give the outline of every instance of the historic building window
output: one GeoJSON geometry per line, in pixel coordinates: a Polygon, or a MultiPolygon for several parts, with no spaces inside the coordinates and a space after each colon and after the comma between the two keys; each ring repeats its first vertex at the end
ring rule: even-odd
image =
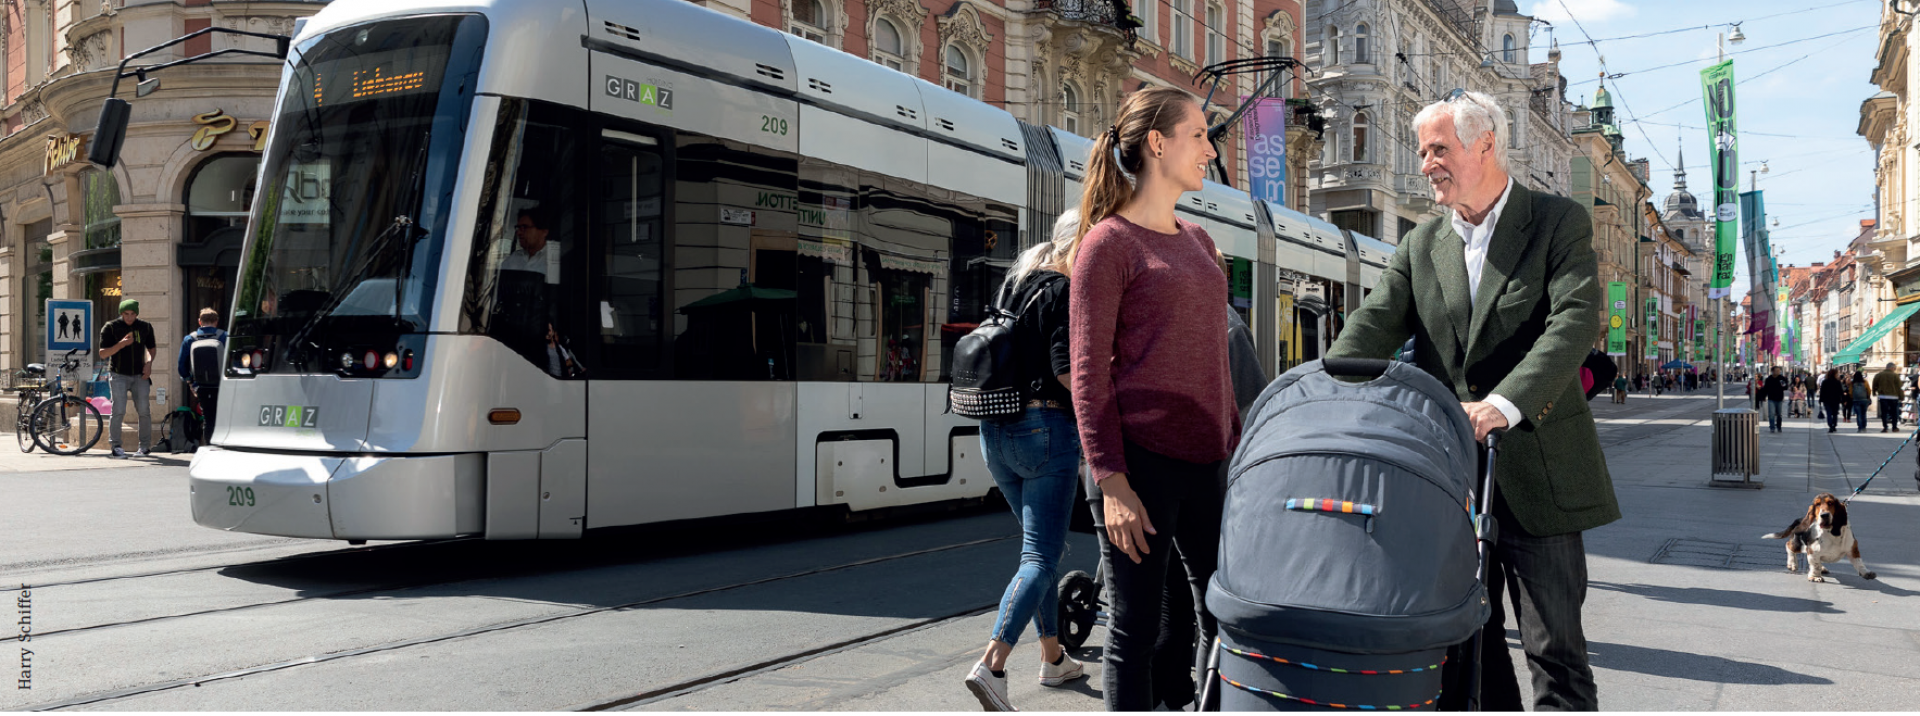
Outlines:
{"type": "Polygon", "coordinates": [[[26,45],[26,83],[29,88],[46,80],[51,66],[53,29],[51,15],[47,12],[47,3],[26,2],[26,16],[24,30],[26,45]]]}
{"type": "Polygon", "coordinates": [[[113,212],[113,207],[119,203],[120,196],[117,181],[110,172],[99,169],[89,169],[81,172],[80,179],[84,200],[85,248],[92,249],[117,247],[121,244],[120,218],[113,212]]]}
{"type": "MultiPolygon", "coordinates": [[[[1274,84],[1268,93],[1268,97],[1283,98],[1290,97],[1291,83],[1290,79],[1285,76],[1285,69],[1275,71],[1281,76],[1274,84]]],[[[1291,48],[1286,41],[1276,38],[1272,38],[1267,41],[1266,48],[1266,54],[1270,57],[1287,57],[1291,55],[1291,48]]]]}
{"type": "Polygon", "coordinates": [[[873,61],[897,71],[904,71],[904,60],[905,54],[901,33],[891,20],[880,19],[875,22],[873,61]]]}
{"type": "Polygon", "coordinates": [[[1061,128],[1071,133],[1079,134],[1081,119],[1080,94],[1071,83],[1062,83],[1062,97],[1061,128]]]}
{"type": "Polygon", "coordinates": [[[1224,18],[1224,11],[1220,5],[1213,3],[1209,3],[1206,8],[1206,41],[1207,65],[1217,64],[1226,60],[1225,39],[1223,34],[1224,18]]]}
{"type": "Polygon", "coordinates": [[[1173,54],[1186,59],[1193,59],[1193,33],[1192,0],[1173,0],[1170,47],[1173,54]]]}
{"type": "Polygon", "coordinates": [[[1510,34],[1506,34],[1503,38],[1502,45],[1503,61],[1507,63],[1516,63],[1515,38],[1510,34]]]}
{"type": "Polygon", "coordinates": [[[794,13],[794,22],[791,30],[792,34],[826,45],[831,26],[826,6],[821,0],[796,0],[793,7],[794,13]]]}
{"type": "Polygon", "coordinates": [[[944,81],[946,88],[977,99],[976,89],[981,83],[976,82],[972,68],[973,64],[967,53],[957,45],[949,45],[944,52],[945,60],[944,81]]]}
{"type": "Polygon", "coordinates": [[[1516,117],[1513,110],[1506,110],[1506,117],[1508,122],[1509,136],[1509,147],[1515,149],[1519,148],[1520,126],[1516,121],[1516,117]]]}
{"type": "Polygon", "coordinates": [[[1136,36],[1155,44],[1161,43],[1158,33],[1157,17],[1158,13],[1158,0],[1139,0],[1134,10],[1141,23],[1140,27],[1136,29],[1136,36]]]}
{"type": "Polygon", "coordinates": [[[1322,54],[1322,63],[1329,66],[1339,64],[1340,59],[1339,46],[1339,27],[1329,24],[1326,34],[1322,54]]]}
{"type": "Polygon", "coordinates": [[[27,303],[22,311],[26,319],[22,321],[22,352],[27,358],[26,362],[38,362],[50,357],[43,357],[46,300],[52,297],[53,282],[52,263],[52,248],[49,239],[53,221],[46,219],[22,226],[25,236],[25,268],[22,281],[21,294],[27,303]]]}
{"type": "Polygon", "coordinates": [[[1364,113],[1355,113],[1353,125],[1352,162],[1368,162],[1369,134],[1370,128],[1368,115],[1364,113]]]}
{"type": "Polygon", "coordinates": [[[1362,64],[1370,63],[1369,34],[1369,26],[1363,23],[1356,26],[1354,33],[1354,62],[1362,64]]]}

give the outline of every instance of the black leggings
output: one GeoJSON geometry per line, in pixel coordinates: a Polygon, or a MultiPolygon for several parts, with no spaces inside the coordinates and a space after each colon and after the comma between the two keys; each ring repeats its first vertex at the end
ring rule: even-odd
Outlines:
{"type": "MultiPolygon", "coordinates": [[[[1125,444],[1129,486],[1136,493],[1156,533],[1146,535],[1147,552],[1138,565],[1103,539],[1101,543],[1111,600],[1108,636],[1103,656],[1103,695],[1108,711],[1149,711],[1156,701],[1152,692],[1153,655],[1162,630],[1162,604],[1172,548],[1177,543],[1177,557],[1184,566],[1198,628],[1198,643],[1211,646],[1216,627],[1214,618],[1205,611],[1205,591],[1217,565],[1224,492],[1222,462],[1195,464],[1160,455],[1129,442],[1125,444]]],[[[1204,674],[1206,648],[1194,650],[1197,673],[1204,674]]]]}

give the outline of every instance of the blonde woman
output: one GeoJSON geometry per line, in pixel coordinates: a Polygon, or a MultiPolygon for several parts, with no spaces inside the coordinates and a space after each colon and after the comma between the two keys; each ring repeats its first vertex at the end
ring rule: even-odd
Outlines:
{"type": "Polygon", "coordinates": [[[1016,417],[981,420],[982,453],[994,480],[1022,526],[1023,544],[1018,568],[1004,594],[986,651],[964,681],[986,711],[1013,711],[1007,692],[1006,660],[1027,622],[1034,622],[1043,658],[1038,682],[1046,686],[1061,686],[1084,675],[1084,667],[1067,655],[1058,641],[1057,565],[1064,548],[1070,512],[1074,505],[1081,453],[1067,385],[1070,368],[1067,259],[1080,224],[1078,210],[1069,210],[1055,225],[1052,240],[1023,251],[996,298],[996,306],[1018,315],[1015,363],[1033,389],[1023,412],[1016,417]]]}
{"type": "Polygon", "coordinates": [[[1208,164],[1215,156],[1202,111],[1188,94],[1168,87],[1136,91],[1121,104],[1117,122],[1095,140],[1082,199],[1080,237],[1072,250],[1071,299],[1072,394],[1083,450],[1101,496],[1107,540],[1103,543],[1111,594],[1109,632],[1103,655],[1103,695],[1108,710],[1143,711],[1152,709],[1151,661],[1160,622],[1165,574],[1175,545],[1192,593],[1201,643],[1211,643],[1216,622],[1205,610],[1204,591],[1216,567],[1223,493],[1221,465],[1238,440],[1240,425],[1228,363],[1227,281],[1216,263],[1214,243],[1202,228],[1174,216],[1181,194],[1202,189],[1208,164]]]}

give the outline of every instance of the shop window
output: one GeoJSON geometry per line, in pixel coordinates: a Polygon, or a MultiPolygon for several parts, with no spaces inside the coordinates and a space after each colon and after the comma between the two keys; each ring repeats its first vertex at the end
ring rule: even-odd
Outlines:
{"type": "Polygon", "coordinates": [[[46,219],[24,226],[26,253],[26,264],[23,272],[21,294],[25,300],[22,325],[22,355],[26,356],[22,363],[47,361],[48,357],[44,355],[46,314],[46,301],[53,296],[52,247],[48,241],[53,221],[46,219]]]}
{"type": "Polygon", "coordinates": [[[83,199],[85,248],[96,249],[116,247],[121,243],[120,219],[112,209],[121,202],[117,181],[110,172],[99,169],[87,169],[80,174],[80,181],[83,199]]]}

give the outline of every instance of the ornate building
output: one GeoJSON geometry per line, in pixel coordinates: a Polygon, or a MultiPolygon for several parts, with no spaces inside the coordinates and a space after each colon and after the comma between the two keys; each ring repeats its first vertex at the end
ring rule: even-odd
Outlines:
{"type": "Polygon", "coordinates": [[[1428,182],[1421,173],[1410,120],[1419,109],[1458,87],[1496,96],[1506,109],[1511,130],[1507,149],[1514,178],[1530,187],[1562,195],[1569,194],[1568,163],[1575,152],[1557,47],[1548,52],[1546,63],[1530,63],[1533,18],[1520,14],[1513,0],[1423,0],[1415,3],[1380,0],[1308,0],[1305,59],[1313,70],[1308,86],[1329,127],[1324,150],[1310,164],[1311,213],[1328,218],[1336,225],[1398,244],[1399,237],[1436,212],[1428,182]]]}
{"type": "MultiPolygon", "coordinates": [[[[1627,157],[1608,93],[1603,86],[1595,95],[1594,106],[1578,108],[1573,115],[1572,138],[1578,151],[1569,162],[1570,197],[1588,207],[1593,221],[1593,245],[1597,254],[1599,280],[1604,291],[1610,282],[1628,285],[1626,310],[1628,347],[1627,354],[1614,357],[1618,366],[1627,376],[1642,374],[1654,366],[1645,356],[1646,298],[1651,294],[1652,282],[1641,268],[1643,250],[1640,238],[1646,231],[1646,212],[1636,209],[1651,197],[1640,162],[1627,157]]],[[[1607,335],[1596,336],[1596,347],[1605,350],[1607,335]]],[[[1604,326],[1607,306],[1600,306],[1604,326]]]]}

